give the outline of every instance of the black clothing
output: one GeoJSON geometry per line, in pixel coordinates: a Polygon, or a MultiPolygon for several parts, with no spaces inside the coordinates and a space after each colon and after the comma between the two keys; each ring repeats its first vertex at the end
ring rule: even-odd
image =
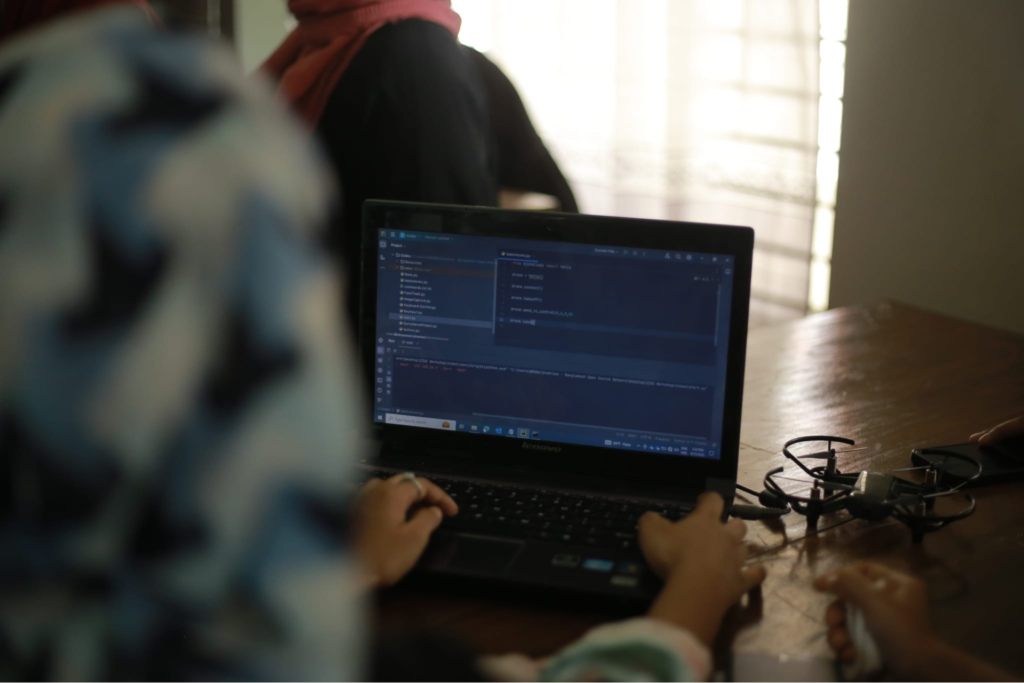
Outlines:
{"type": "Polygon", "coordinates": [[[341,215],[328,237],[328,247],[347,270],[349,313],[351,321],[357,325],[361,207],[368,198],[489,206],[498,205],[497,163],[486,93],[477,70],[461,46],[446,28],[428,21],[408,20],[384,26],[373,34],[352,61],[331,96],[317,130],[340,179],[343,201],[341,215]]]}

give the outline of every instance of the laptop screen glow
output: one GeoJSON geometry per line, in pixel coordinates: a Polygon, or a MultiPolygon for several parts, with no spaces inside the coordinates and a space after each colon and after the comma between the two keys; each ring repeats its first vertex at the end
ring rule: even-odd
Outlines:
{"type": "Polygon", "coordinates": [[[727,255],[421,232],[377,231],[379,246],[376,345],[374,379],[374,419],[380,423],[463,432],[489,438],[526,439],[673,455],[718,459],[722,432],[734,261],[727,255]]]}

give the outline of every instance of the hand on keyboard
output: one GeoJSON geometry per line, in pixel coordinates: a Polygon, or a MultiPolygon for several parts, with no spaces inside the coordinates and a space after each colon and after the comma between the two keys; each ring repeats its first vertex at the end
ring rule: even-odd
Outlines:
{"type": "Polygon", "coordinates": [[[745,566],[748,551],[743,542],[747,526],[741,520],[733,519],[724,524],[720,522],[725,502],[717,493],[705,493],[701,497],[695,510],[682,521],[674,523],[650,512],[641,518],[639,532],[640,546],[649,565],[665,582],[665,586],[649,612],[650,616],[684,627],[710,646],[726,613],[744,594],[760,585],[766,576],[763,565],[745,566]]]}
{"type": "Polygon", "coordinates": [[[433,483],[423,478],[416,479],[420,486],[399,474],[384,480],[377,478],[370,479],[360,492],[354,503],[354,519],[355,553],[370,576],[372,586],[388,586],[397,582],[411,570],[425,549],[431,535],[441,523],[444,517],[456,515],[460,509],[448,494],[433,483]]]}
{"type": "Polygon", "coordinates": [[[687,505],[656,504],[591,495],[563,493],[520,486],[492,484],[461,480],[436,479],[437,484],[460,504],[462,511],[458,516],[445,521],[444,528],[535,540],[628,550],[637,548],[637,523],[642,513],[653,509],[667,518],[679,520],[692,509],[687,505]]]}

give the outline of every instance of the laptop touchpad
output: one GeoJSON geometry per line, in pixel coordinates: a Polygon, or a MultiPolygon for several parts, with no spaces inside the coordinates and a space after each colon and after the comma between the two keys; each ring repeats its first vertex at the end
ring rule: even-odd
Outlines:
{"type": "Polygon", "coordinates": [[[503,574],[509,568],[523,546],[522,542],[459,536],[455,542],[455,547],[446,565],[446,569],[463,572],[489,574],[503,574]]]}

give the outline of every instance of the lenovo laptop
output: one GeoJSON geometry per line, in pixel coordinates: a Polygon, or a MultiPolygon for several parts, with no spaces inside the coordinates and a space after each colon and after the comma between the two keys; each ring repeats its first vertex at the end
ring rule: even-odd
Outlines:
{"type": "Polygon", "coordinates": [[[551,213],[370,201],[364,207],[360,340],[372,394],[372,422],[378,449],[365,464],[372,477],[412,470],[445,488],[460,506],[460,514],[442,524],[418,568],[424,573],[649,601],[659,588],[637,548],[636,525],[640,514],[653,509],[674,520],[685,516],[703,491],[716,491],[731,503],[736,480],[753,243],[751,228],[551,213]]]}

